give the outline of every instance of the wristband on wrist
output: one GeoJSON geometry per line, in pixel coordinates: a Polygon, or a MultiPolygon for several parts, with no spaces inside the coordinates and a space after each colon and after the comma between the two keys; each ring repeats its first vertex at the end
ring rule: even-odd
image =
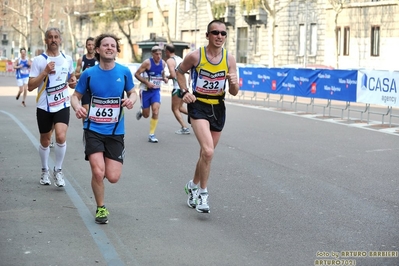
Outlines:
{"type": "Polygon", "coordinates": [[[182,99],[185,95],[186,94],[190,91],[187,90],[183,90],[183,91],[181,94],[182,99]]]}

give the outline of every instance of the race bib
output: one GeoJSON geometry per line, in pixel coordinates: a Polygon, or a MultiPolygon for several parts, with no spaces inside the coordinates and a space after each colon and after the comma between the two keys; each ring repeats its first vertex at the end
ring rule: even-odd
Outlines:
{"type": "Polygon", "coordinates": [[[225,71],[214,73],[201,69],[198,76],[196,84],[196,91],[200,93],[207,94],[220,94],[224,89],[226,81],[226,75],[225,71]]]}
{"type": "Polygon", "coordinates": [[[67,90],[68,88],[67,83],[63,83],[59,85],[54,87],[47,88],[47,101],[50,108],[52,107],[56,107],[65,103],[66,100],[69,100],[69,94],[67,90]]]}
{"type": "Polygon", "coordinates": [[[121,97],[109,98],[103,98],[95,96],[92,96],[90,109],[89,114],[89,119],[94,122],[99,123],[114,123],[118,122],[120,111],[121,101],[121,97]]]}
{"type": "Polygon", "coordinates": [[[160,77],[151,77],[151,82],[155,85],[154,89],[156,88],[160,88],[161,86],[161,82],[163,81],[163,77],[162,76],[160,77]]]}
{"type": "Polygon", "coordinates": [[[20,73],[23,74],[29,74],[29,68],[25,67],[24,67],[20,69],[20,73]]]}

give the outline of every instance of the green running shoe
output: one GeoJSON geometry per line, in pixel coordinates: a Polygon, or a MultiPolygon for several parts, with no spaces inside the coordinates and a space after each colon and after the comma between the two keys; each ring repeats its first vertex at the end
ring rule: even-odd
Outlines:
{"type": "Polygon", "coordinates": [[[108,219],[107,215],[109,215],[109,213],[105,206],[101,206],[103,207],[97,207],[96,214],[95,222],[99,224],[106,224],[108,223],[108,219]]]}

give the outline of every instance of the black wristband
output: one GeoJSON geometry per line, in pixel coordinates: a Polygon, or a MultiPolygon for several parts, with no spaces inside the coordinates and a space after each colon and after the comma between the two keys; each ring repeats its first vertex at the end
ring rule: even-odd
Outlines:
{"type": "Polygon", "coordinates": [[[185,95],[186,94],[190,92],[188,90],[184,90],[181,94],[182,99],[185,95]]]}

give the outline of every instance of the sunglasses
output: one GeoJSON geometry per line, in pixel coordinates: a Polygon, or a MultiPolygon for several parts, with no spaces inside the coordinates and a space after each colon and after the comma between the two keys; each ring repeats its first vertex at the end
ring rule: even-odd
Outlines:
{"type": "Polygon", "coordinates": [[[227,34],[227,32],[226,31],[222,31],[214,30],[209,32],[211,33],[211,34],[216,36],[220,34],[223,36],[226,36],[227,34]]]}

